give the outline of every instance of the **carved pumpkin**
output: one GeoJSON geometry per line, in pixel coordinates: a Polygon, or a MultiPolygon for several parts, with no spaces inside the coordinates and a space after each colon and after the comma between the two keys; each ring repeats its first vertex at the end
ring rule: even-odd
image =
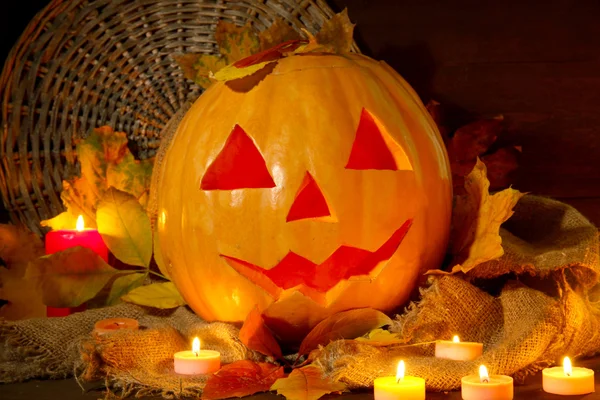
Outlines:
{"type": "Polygon", "coordinates": [[[370,307],[388,312],[404,304],[423,271],[440,265],[447,245],[451,207],[451,186],[449,168],[444,146],[435,125],[412,88],[389,66],[360,55],[310,55],[283,57],[259,83],[244,90],[223,82],[214,83],[195,103],[182,120],[165,156],[158,192],[158,238],[169,273],[188,304],[205,320],[242,321],[257,304],[270,327],[286,342],[299,341],[315,324],[333,313],[355,308],[370,307]]]}

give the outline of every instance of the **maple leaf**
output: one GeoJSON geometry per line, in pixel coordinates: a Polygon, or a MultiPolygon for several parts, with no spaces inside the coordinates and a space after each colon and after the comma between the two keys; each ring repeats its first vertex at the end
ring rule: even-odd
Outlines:
{"type": "Polygon", "coordinates": [[[443,109],[439,103],[433,100],[428,103],[426,107],[438,127],[447,149],[451,167],[453,187],[455,195],[464,195],[464,186],[465,176],[470,173],[475,166],[478,157],[485,163],[488,169],[488,176],[491,190],[498,190],[508,187],[511,182],[511,175],[517,169],[520,152],[516,146],[508,146],[497,149],[496,143],[504,128],[503,117],[499,116],[489,119],[483,119],[464,125],[451,134],[450,130],[445,126],[443,109]]]}
{"type": "Polygon", "coordinates": [[[250,22],[241,27],[221,20],[218,23],[215,32],[215,39],[218,45],[220,54],[225,58],[227,65],[244,58],[256,53],[261,50],[259,37],[250,22]]]}
{"type": "Polygon", "coordinates": [[[259,33],[260,46],[263,51],[289,41],[297,40],[301,39],[301,35],[287,23],[283,19],[279,18],[273,22],[269,28],[259,33]]]}
{"type": "Polygon", "coordinates": [[[266,326],[260,312],[256,306],[248,315],[241,329],[240,330],[239,337],[242,343],[246,345],[249,349],[257,351],[265,355],[280,359],[282,356],[281,348],[270,331],[266,326]]]}
{"type": "Polygon", "coordinates": [[[42,301],[42,296],[35,286],[29,279],[25,279],[26,270],[28,263],[44,254],[44,247],[39,237],[24,228],[1,224],[0,229],[0,257],[4,262],[6,266],[0,266],[0,299],[7,301],[0,309],[0,317],[10,320],[14,320],[38,317],[46,316],[46,307],[42,301]]]}
{"type": "MultiPolygon", "coordinates": [[[[465,180],[465,186],[466,194],[456,198],[452,221],[450,252],[453,257],[452,262],[452,273],[469,271],[481,263],[499,258],[504,254],[500,232],[500,225],[513,215],[513,209],[521,197],[525,194],[511,188],[496,193],[492,195],[489,192],[489,182],[486,176],[486,165],[478,159],[475,167],[465,180]]],[[[444,273],[436,270],[427,273],[444,273]]]]}
{"type": "Polygon", "coordinates": [[[274,364],[266,363],[258,363],[248,360],[241,360],[224,366],[214,374],[209,377],[202,394],[202,399],[207,400],[214,400],[235,397],[242,397],[261,392],[269,391],[271,387],[276,381],[284,376],[284,368],[274,364]]]}
{"type": "Polygon", "coordinates": [[[342,382],[335,382],[330,379],[323,377],[322,372],[317,366],[310,365],[305,367],[293,370],[287,378],[280,378],[271,386],[271,390],[275,391],[279,394],[284,396],[288,400],[317,400],[327,394],[338,392],[344,392],[347,388],[342,382]]]}
{"type": "Polygon", "coordinates": [[[300,355],[307,354],[320,345],[325,345],[334,340],[343,339],[353,339],[363,335],[376,328],[393,323],[391,319],[381,312],[370,308],[359,309],[341,312],[333,315],[325,319],[315,326],[302,342],[299,351],[300,355]]]}
{"type": "Polygon", "coordinates": [[[335,15],[330,19],[325,22],[316,36],[316,40],[318,44],[331,48],[335,53],[340,54],[347,52],[350,52],[353,41],[353,33],[355,24],[351,24],[346,7],[343,11],[335,15]]]}
{"type": "Polygon", "coordinates": [[[61,199],[67,210],[63,213],[51,219],[42,221],[42,226],[50,226],[53,230],[73,228],[78,215],[84,215],[86,226],[96,228],[96,209],[105,192],[111,187],[133,195],[144,208],[147,202],[152,172],[153,160],[137,161],[129,150],[126,134],[122,132],[116,132],[111,128],[106,126],[94,130],[88,137],[78,143],[76,147],[77,158],[81,166],[81,176],[64,181],[61,199]]]}

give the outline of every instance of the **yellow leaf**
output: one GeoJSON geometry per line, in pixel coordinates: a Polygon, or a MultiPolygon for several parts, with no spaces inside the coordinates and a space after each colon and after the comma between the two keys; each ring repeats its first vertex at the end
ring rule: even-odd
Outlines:
{"type": "Polygon", "coordinates": [[[353,31],[356,24],[352,24],[348,16],[347,9],[344,9],[342,12],[335,15],[330,19],[324,23],[319,32],[316,36],[316,40],[319,45],[331,47],[338,54],[350,52],[353,41],[353,31]]]}
{"type": "Polygon", "coordinates": [[[130,265],[149,267],[152,254],[152,232],[149,218],[137,200],[131,195],[111,187],[106,193],[98,206],[97,215],[97,221],[98,229],[110,251],[121,261],[130,265]]]}
{"type": "Polygon", "coordinates": [[[453,224],[451,232],[451,241],[450,252],[453,256],[452,273],[467,272],[482,263],[499,258],[504,254],[500,233],[500,225],[513,215],[513,208],[524,194],[511,188],[496,193],[492,195],[489,192],[489,183],[485,164],[478,159],[473,171],[465,179],[465,185],[466,195],[457,197],[453,213],[453,224]]]}
{"type": "Polygon", "coordinates": [[[215,32],[215,39],[219,47],[219,51],[225,58],[226,64],[230,64],[260,51],[260,42],[257,34],[250,23],[240,27],[222,20],[218,22],[215,32]]]}
{"type": "Polygon", "coordinates": [[[44,317],[46,313],[46,307],[42,301],[41,294],[30,280],[25,278],[26,271],[28,263],[36,259],[44,254],[44,247],[39,237],[23,228],[1,224],[0,229],[0,257],[4,262],[6,266],[0,266],[0,299],[9,301],[0,308],[0,317],[10,320],[14,320],[38,317],[44,317]]]}
{"type": "Polygon", "coordinates": [[[376,328],[386,325],[390,325],[392,321],[386,315],[379,311],[368,308],[359,309],[341,312],[333,315],[318,323],[300,344],[299,355],[307,354],[320,345],[326,345],[333,340],[342,339],[353,339],[359,337],[376,328]]]}
{"type": "MultiPolygon", "coordinates": [[[[76,225],[78,214],[76,214],[70,209],[58,215],[53,218],[47,220],[41,221],[41,226],[49,227],[53,230],[70,229],[75,229],[76,225]]],[[[95,227],[95,221],[89,221],[86,227],[95,227]]]]}
{"type": "Polygon", "coordinates": [[[328,378],[324,378],[321,370],[315,366],[310,365],[299,369],[294,369],[287,378],[279,378],[271,387],[271,391],[277,391],[277,393],[284,396],[288,400],[317,400],[327,394],[338,392],[342,392],[346,390],[346,386],[340,382],[335,382],[328,378]]]}
{"type": "Polygon", "coordinates": [[[239,68],[232,64],[222,69],[214,75],[214,79],[220,81],[229,81],[242,78],[253,74],[271,64],[277,61],[267,61],[260,63],[251,65],[243,68],[239,68]]]}
{"type": "Polygon", "coordinates": [[[175,286],[172,282],[167,282],[163,283],[156,283],[149,285],[136,288],[121,298],[124,301],[144,306],[148,306],[161,309],[178,307],[186,304],[186,303],[175,286]]]}
{"type": "Polygon", "coordinates": [[[366,336],[360,337],[355,340],[374,345],[386,345],[406,343],[400,339],[398,335],[390,332],[390,331],[378,328],[371,331],[366,336]]]}
{"type": "Polygon", "coordinates": [[[280,18],[274,21],[269,28],[259,33],[260,46],[262,50],[266,50],[270,48],[290,40],[301,39],[301,35],[282,19],[280,18]]]}
{"type": "Polygon", "coordinates": [[[112,306],[121,303],[121,297],[128,293],[134,289],[141,286],[144,282],[147,277],[147,273],[138,272],[140,273],[135,273],[129,274],[116,278],[110,287],[110,289],[106,299],[103,305],[112,306]]]}
{"type": "Polygon", "coordinates": [[[108,284],[110,280],[123,273],[109,265],[90,249],[81,247],[76,247],[39,258],[29,263],[26,274],[26,278],[32,281],[42,295],[44,304],[54,307],[76,307],[93,298],[108,284]]]}
{"type": "Polygon", "coordinates": [[[207,89],[213,82],[213,75],[219,72],[223,68],[227,65],[227,63],[224,57],[216,55],[202,55],[196,61],[193,66],[196,72],[194,79],[195,83],[202,87],[202,88],[207,89]]]}
{"type": "Polygon", "coordinates": [[[160,245],[158,233],[155,230],[153,237],[153,243],[154,259],[156,263],[159,270],[166,278],[171,279],[166,263],[164,259],[160,245]]]}

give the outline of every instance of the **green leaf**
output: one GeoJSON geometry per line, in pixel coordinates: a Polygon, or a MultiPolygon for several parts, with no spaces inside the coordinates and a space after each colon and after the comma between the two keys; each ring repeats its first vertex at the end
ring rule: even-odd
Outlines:
{"type": "Polygon", "coordinates": [[[167,266],[166,262],[164,259],[161,248],[159,240],[158,232],[154,231],[153,240],[154,259],[157,265],[159,270],[166,278],[171,279],[167,266]]]}
{"type": "Polygon", "coordinates": [[[152,254],[152,232],[149,218],[137,200],[131,195],[111,187],[106,193],[98,206],[97,215],[97,221],[98,229],[110,251],[121,261],[130,265],[149,267],[152,254]]]}
{"type": "Polygon", "coordinates": [[[162,309],[178,307],[186,304],[173,282],[166,282],[164,283],[156,283],[149,285],[136,288],[121,298],[124,301],[144,306],[149,306],[162,309]]]}
{"type": "Polygon", "coordinates": [[[309,366],[293,370],[287,378],[279,378],[271,387],[271,391],[277,391],[277,393],[284,396],[288,400],[317,400],[326,394],[345,391],[347,389],[344,383],[336,382],[322,376],[322,372],[317,366],[309,365],[309,366]]]}
{"type": "Polygon", "coordinates": [[[391,319],[381,312],[370,308],[364,308],[337,313],[329,317],[317,324],[301,343],[299,351],[300,355],[307,354],[320,345],[325,345],[332,341],[340,339],[353,339],[361,336],[376,328],[391,324],[391,319]]]}
{"type": "Polygon", "coordinates": [[[42,257],[30,263],[27,269],[26,278],[32,281],[41,293],[44,304],[53,307],[76,307],[93,298],[100,292],[111,279],[122,272],[105,263],[98,255],[88,248],[74,247],[61,252],[42,257]]]}
{"type": "Polygon", "coordinates": [[[106,306],[110,306],[115,305],[121,303],[121,297],[128,293],[132,290],[142,285],[147,277],[147,273],[143,272],[144,273],[134,273],[126,275],[119,277],[112,283],[109,294],[106,300],[106,306]]]}

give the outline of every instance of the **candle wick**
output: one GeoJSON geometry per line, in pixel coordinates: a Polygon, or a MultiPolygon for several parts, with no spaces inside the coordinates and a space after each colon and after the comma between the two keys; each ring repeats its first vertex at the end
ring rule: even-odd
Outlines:
{"type": "Polygon", "coordinates": [[[397,384],[402,382],[403,381],[403,377],[399,377],[398,379],[397,377],[397,383],[396,381],[397,384]]]}
{"type": "Polygon", "coordinates": [[[571,374],[570,372],[566,372],[565,374],[568,378],[569,376],[570,378],[571,374]]]}
{"type": "Polygon", "coordinates": [[[199,352],[194,352],[195,356],[198,357],[199,356],[199,352]]]}
{"type": "Polygon", "coordinates": [[[485,377],[481,379],[482,383],[489,383],[489,377],[485,377]]]}

